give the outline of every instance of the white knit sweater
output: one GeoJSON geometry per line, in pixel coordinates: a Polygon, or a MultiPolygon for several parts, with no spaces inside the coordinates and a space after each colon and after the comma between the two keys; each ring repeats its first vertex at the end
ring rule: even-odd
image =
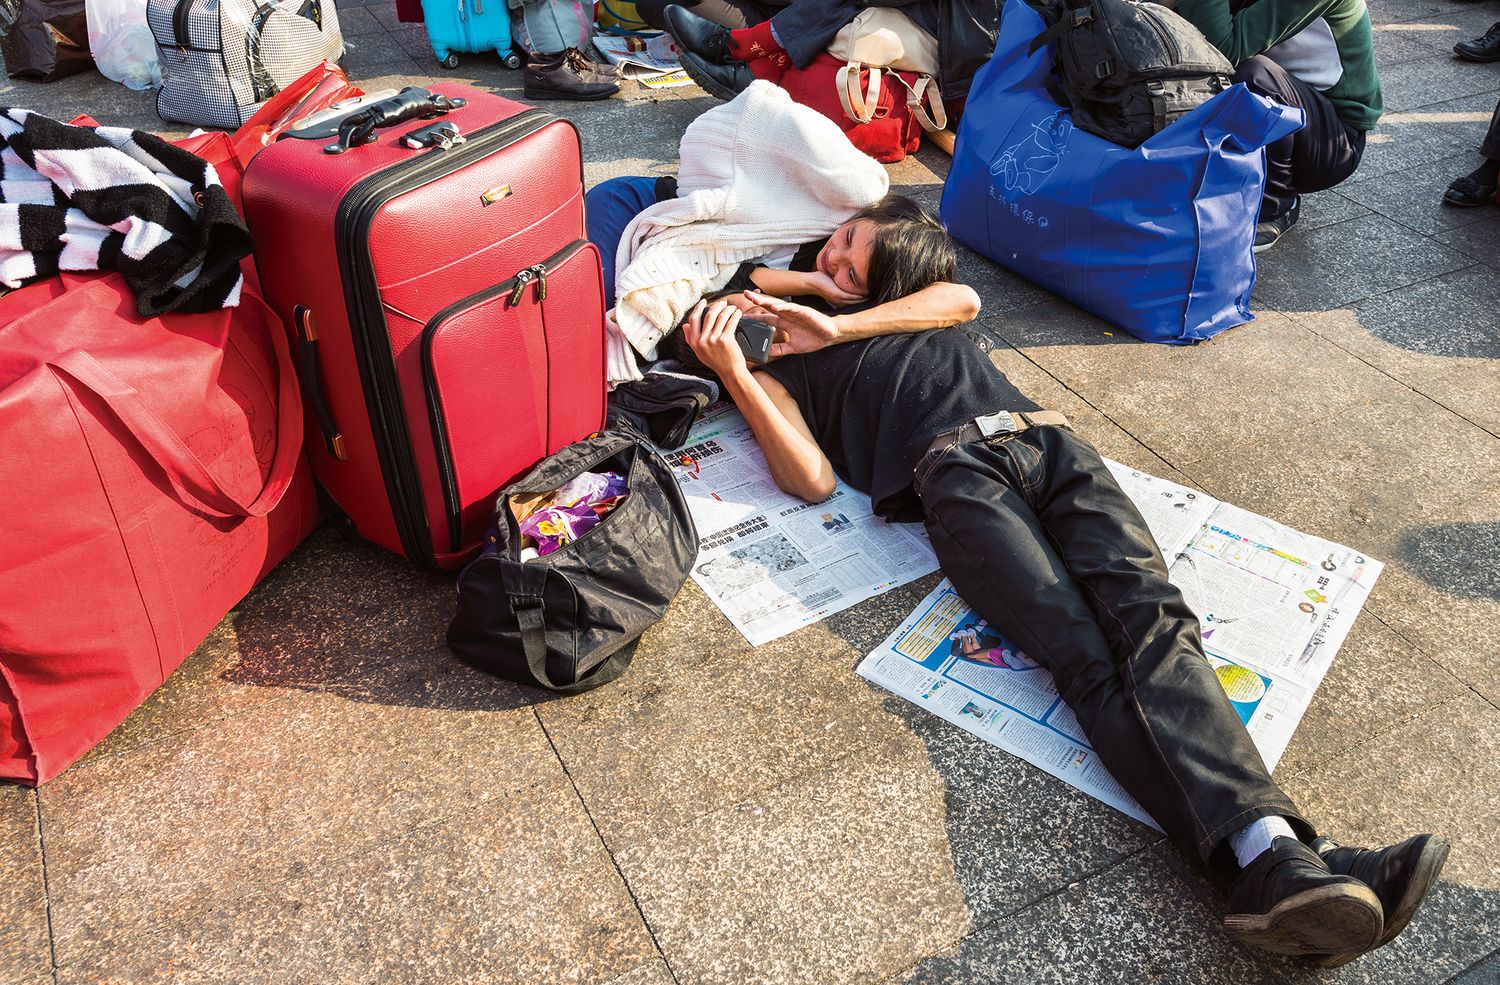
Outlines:
{"type": "Polygon", "coordinates": [[[793,102],[784,90],[766,81],[756,81],[735,99],[708,110],[689,125],[681,141],[678,198],[654,204],[638,214],[625,229],[617,254],[616,307],[610,320],[609,375],[611,383],[640,378],[634,354],[653,359],[658,341],[675,327],[699,298],[724,286],[740,265],[826,236],[857,211],[882,199],[890,183],[884,167],[854,147],[836,124],[814,110],[793,102]]]}

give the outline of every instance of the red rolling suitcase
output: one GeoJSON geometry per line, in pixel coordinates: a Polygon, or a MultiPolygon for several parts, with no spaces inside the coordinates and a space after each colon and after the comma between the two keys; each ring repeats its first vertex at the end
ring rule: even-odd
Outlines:
{"type": "Polygon", "coordinates": [[[453,570],[471,557],[482,539],[498,490],[544,457],[602,427],[605,408],[603,292],[598,250],[585,239],[580,146],[574,126],[544,112],[460,85],[416,89],[287,135],[258,154],[246,169],[242,194],[267,297],[293,332],[307,413],[309,453],[316,478],[362,536],[420,563],[453,570]]]}

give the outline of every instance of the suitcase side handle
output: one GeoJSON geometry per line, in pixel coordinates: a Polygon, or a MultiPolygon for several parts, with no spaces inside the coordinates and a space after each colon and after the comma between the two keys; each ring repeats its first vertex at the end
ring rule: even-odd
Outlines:
{"type": "Polygon", "coordinates": [[[466,99],[435,94],[424,88],[412,86],[404,89],[397,95],[373,104],[349,116],[340,124],[336,142],[325,146],[324,151],[329,154],[343,154],[353,147],[373,142],[377,139],[375,131],[412,120],[431,118],[465,106],[466,99]]]}
{"type": "Polygon", "coordinates": [[[337,460],[346,461],[348,456],[343,436],[337,429],[322,389],[318,361],[318,339],[310,308],[296,304],[293,314],[297,340],[296,372],[302,389],[317,421],[328,453],[337,460]]]}

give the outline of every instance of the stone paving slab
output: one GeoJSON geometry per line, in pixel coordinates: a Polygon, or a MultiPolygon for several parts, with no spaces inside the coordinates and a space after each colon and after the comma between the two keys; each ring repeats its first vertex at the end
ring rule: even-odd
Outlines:
{"type": "Polygon", "coordinates": [[[257,887],[296,876],[318,860],[353,853],[406,828],[506,796],[559,774],[559,766],[530,708],[516,708],[515,690],[451,660],[411,658],[376,669],[337,688],[298,690],[209,727],[189,731],[67,772],[41,791],[42,822],[53,854],[48,871],[53,932],[59,963],[66,964],[104,948],[124,947],[130,940],[257,887]]]}
{"type": "Polygon", "coordinates": [[[0,982],[20,981],[41,973],[50,973],[52,961],[46,902],[46,892],[34,792],[23,787],[0,785],[0,982]]]}
{"type": "Polygon", "coordinates": [[[187,977],[205,981],[266,982],[590,982],[607,980],[656,956],[650,936],[571,786],[560,775],[515,795],[469,808],[470,801],[455,802],[458,815],[384,840],[351,857],[309,864],[291,880],[237,899],[220,899],[213,907],[119,948],[96,952],[59,970],[60,983],[108,981],[175,982],[187,977]]]}

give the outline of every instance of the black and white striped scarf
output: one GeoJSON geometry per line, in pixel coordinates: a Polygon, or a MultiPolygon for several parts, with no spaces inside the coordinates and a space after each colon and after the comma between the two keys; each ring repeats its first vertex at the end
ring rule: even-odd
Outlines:
{"type": "Polygon", "coordinates": [[[119,270],[136,295],[138,314],[148,318],[168,311],[199,312],[238,305],[241,285],[240,261],[251,252],[251,236],[210,163],[149,133],[124,128],[72,126],[22,109],[0,108],[0,284],[13,288],[66,271],[119,270]]]}

